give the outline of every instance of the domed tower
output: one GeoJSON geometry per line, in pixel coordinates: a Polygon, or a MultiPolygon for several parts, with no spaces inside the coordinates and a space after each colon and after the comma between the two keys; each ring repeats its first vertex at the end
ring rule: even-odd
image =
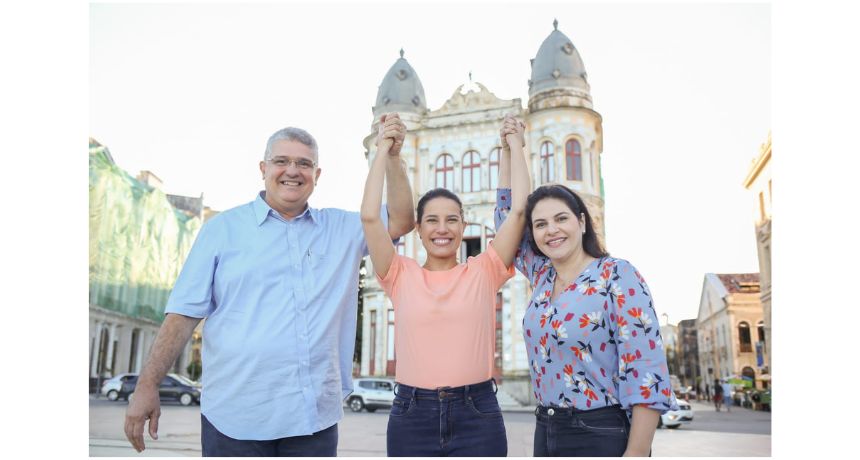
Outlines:
{"type": "Polygon", "coordinates": [[[556,19],[553,23],[554,30],[544,41],[540,47],[536,57],[531,61],[532,67],[531,78],[529,82],[529,110],[533,112],[544,109],[563,106],[592,108],[592,101],[585,67],[577,49],[569,38],[557,28],[558,22],[556,19]]]}
{"type": "Polygon", "coordinates": [[[603,189],[600,162],[600,155],[602,151],[602,117],[593,108],[586,70],[579,52],[570,39],[558,29],[558,20],[553,21],[554,29],[542,43],[535,58],[531,62],[532,70],[529,82],[528,120],[535,184],[559,183],[577,191],[586,202],[593,217],[597,233],[605,240],[603,220],[604,212],[603,189]]]}
{"type": "Polygon", "coordinates": [[[416,72],[404,57],[404,52],[401,48],[399,58],[388,71],[379,86],[376,101],[373,110],[374,118],[378,119],[381,114],[389,112],[407,113],[419,115],[424,115],[427,111],[426,100],[423,86],[416,72]]]}
{"type": "MultiPolygon", "coordinates": [[[[369,152],[375,151],[375,139],[381,115],[386,113],[397,112],[410,131],[420,126],[422,118],[428,113],[423,85],[414,69],[404,57],[404,52],[401,48],[399,57],[391,67],[386,74],[378,88],[376,102],[372,109],[374,117],[371,128],[371,133],[364,139],[365,155],[369,161],[372,157],[369,152]]],[[[406,150],[409,136],[408,133],[402,157],[406,159],[406,150]]]]}

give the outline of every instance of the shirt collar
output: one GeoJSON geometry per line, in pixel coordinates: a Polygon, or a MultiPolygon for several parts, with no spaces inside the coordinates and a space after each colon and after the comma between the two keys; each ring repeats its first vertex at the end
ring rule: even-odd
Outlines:
{"type": "MultiPolygon", "coordinates": [[[[282,216],[268,205],[264,198],[265,194],[265,191],[260,191],[253,203],[254,212],[257,225],[260,226],[270,214],[284,220],[282,216]]],[[[319,210],[311,207],[308,204],[303,212],[293,220],[299,220],[309,218],[312,223],[318,222],[319,215],[318,217],[319,210]]]]}

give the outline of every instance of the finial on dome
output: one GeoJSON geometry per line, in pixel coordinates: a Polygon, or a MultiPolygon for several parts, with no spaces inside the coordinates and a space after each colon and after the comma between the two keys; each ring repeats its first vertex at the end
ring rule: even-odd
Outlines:
{"type": "Polygon", "coordinates": [[[399,52],[400,53],[400,57],[403,58],[404,56],[404,51],[402,47],[399,52]]]}
{"type": "Polygon", "coordinates": [[[558,23],[557,19],[558,18],[554,19],[553,24],[554,30],[557,30],[558,23]]]}

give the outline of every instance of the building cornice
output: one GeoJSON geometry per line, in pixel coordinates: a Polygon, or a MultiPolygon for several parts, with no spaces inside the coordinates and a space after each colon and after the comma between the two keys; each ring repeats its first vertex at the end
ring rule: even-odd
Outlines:
{"type": "Polygon", "coordinates": [[[770,131],[767,140],[760,148],[760,155],[754,160],[750,170],[744,180],[743,184],[745,188],[749,188],[759,175],[764,168],[769,163],[771,156],[771,144],[772,140],[770,131]]]}

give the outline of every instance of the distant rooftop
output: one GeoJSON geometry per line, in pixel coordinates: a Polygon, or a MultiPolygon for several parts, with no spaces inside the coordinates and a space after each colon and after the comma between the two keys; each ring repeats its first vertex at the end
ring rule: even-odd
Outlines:
{"type": "Polygon", "coordinates": [[[729,293],[760,293],[760,282],[758,273],[746,273],[742,274],[716,274],[729,293]]]}
{"type": "Polygon", "coordinates": [[[169,203],[174,207],[192,216],[201,216],[203,209],[203,197],[192,197],[167,194],[166,196],[169,203]]]}

